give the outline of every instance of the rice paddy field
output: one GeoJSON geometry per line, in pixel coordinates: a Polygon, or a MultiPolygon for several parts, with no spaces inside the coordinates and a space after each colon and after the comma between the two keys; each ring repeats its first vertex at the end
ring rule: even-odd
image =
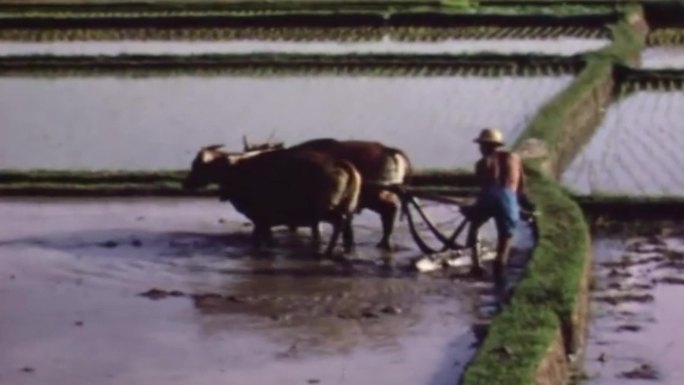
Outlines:
{"type": "Polygon", "coordinates": [[[649,46],[643,51],[642,58],[642,67],[645,68],[657,69],[672,68],[684,69],[684,28],[668,28],[653,31],[648,38],[649,46]]]}
{"type": "Polygon", "coordinates": [[[644,196],[678,196],[684,194],[684,175],[681,171],[681,167],[684,163],[684,153],[680,150],[684,144],[684,126],[681,118],[684,107],[684,93],[681,89],[659,90],[654,86],[652,90],[642,89],[624,95],[608,108],[603,121],[597,131],[586,146],[563,174],[563,182],[571,189],[581,194],[602,194],[644,196]]]}
{"type": "MultiPolygon", "coordinates": [[[[511,147],[535,129],[554,130],[568,116],[549,116],[560,103],[574,105],[569,96],[593,99],[572,112],[580,123],[562,139],[578,148],[556,150],[576,155],[558,179],[569,192],[539,203],[546,210],[562,200],[629,207],[628,199],[645,206],[651,198],[681,199],[684,194],[684,32],[676,16],[663,22],[646,6],[642,41],[624,30],[638,28],[623,7],[603,4],[472,4],[466,1],[268,2],[245,1],[129,3],[117,0],[84,4],[77,0],[0,1],[0,218],[0,308],[0,363],[0,384],[244,384],[408,384],[451,385],[459,382],[481,345],[505,367],[518,353],[495,335],[496,348],[487,347],[487,327],[501,310],[520,305],[505,298],[520,279],[528,279],[526,289],[540,287],[533,300],[568,294],[552,282],[530,282],[529,274],[549,264],[548,255],[536,256],[532,228],[523,224],[515,236],[509,286],[496,288],[488,278],[469,277],[467,252],[452,253],[459,263],[432,273],[418,273],[414,262],[426,256],[416,248],[404,222],[397,222],[392,251],[375,249],[381,230],[379,217],[367,209],[354,218],[357,250],[336,260],[320,260],[308,230],[275,229],[275,243],[259,251],[250,246],[252,223],[229,204],[217,201],[211,188],[181,199],[180,182],[200,147],[217,143],[240,152],[245,137],[252,142],[278,141],[289,145],[315,138],[371,140],[404,150],[417,173],[413,187],[439,192],[458,190],[460,205],[473,195],[475,179],[470,171],[480,155],[473,140],[484,127],[498,127],[511,147]],[[543,259],[528,271],[529,256],[543,259]],[[640,46],[633,58],[627,55],[629,45],[640,46]]],[[[563,223],[550,232],[569,233],[592,224],[593,288],[585,353],[575,366],[588,385],[639,384],[646,380],[665,385],[684,383],[679,363],[684,346],[677,333],[682,278],[682,235],[676,225],[663,222],[635,232],[604,214],[593,223],[563,223]],[[619,230],[613,233],[597,231],[608,222],[619,230]]],[[[451,231],[462,217],[458,205],[422,204],[441,230],[451,231]]],[[[494,225],[488,222],[481,236],[486,248],[494,244],[494,225]]],[[[417,229],[431,244],[438,241],[421,224],[417,229]]],[[[560,259],[576,250],[555,250],[560,259]]],[[[557,138],[553,131],[532,136],[557,138]]],[[[546,211],[543,226],[554,221],[546,211]]],[[[491,271],[489,253],[484,266],[491,271]]]]}
{"type": "Polygon", "coordinates": [[[585,357],[586,383],[591,385],[640,384],[647,382],[662,384],[680,384],[684,374],[679,359],[684,342],[681,333],[675,330],[682,316],[681,307],[675,305],[684,291],[682,274],[684,251],[681,232],[673,230],[672,224],[662,223],[654,236],[652,230],[628,235],[604,234],[596,237],[593,248],[595,259],[593,267],[595,286],[592,297],[593,318],[585,357]]]}
{"type": "Polygon", "coordinates": [[[238,40],[220,42],[216,41],[113,41],[32,43],[4,42],[0,48],[0,56],[19,55],[110,55],[133,54],[239,54],[262,53],[338,54],[390,53],[395,54],[464,54],[487,53],[512,54],[540,54],[569,56],[601,49],[609,43],[608,39],[589,39],[566,37],[551,39],[442,39],[434,42],[392,40],[388,35],[378,41],[304,41],[300,42],[288,41],[238,40]]]}
{"type": "Polygon", "coordinates": [[[317,137],[329,137],[377,140],[406,150],[417,168],[471,168],[477,157],[477,148],[471,142],[484,126],[500,127],[511,141],[518,136],[540,106],[570,82],[573,76],[450,76],[407,77],[321,76],[306,77],[195,77],[127,78],[105,77],[40,79],[0,77],[0,114],[4,117],[0,145],[0,163],[5,168],[32,169],[150,170],[187,168],[201,146],[223,142],[228,149],[241,150],[243,134],[253,141],[263,141],[272,136],[287,143],[294,143],[317,137]]]}

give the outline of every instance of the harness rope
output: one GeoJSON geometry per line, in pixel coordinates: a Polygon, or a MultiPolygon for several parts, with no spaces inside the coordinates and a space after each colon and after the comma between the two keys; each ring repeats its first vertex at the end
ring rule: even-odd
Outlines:
{"type": "Polygon", "coordinates": [[[426,254],[431,254],[440,253],[449,250],[461,250],[467,247],[457,243],[455,241],[468,223],[468,219],[464,218],[450,236],[444,235],[423,210],[415,197],[398,185],[381,186],[381,187],[396,194],[400,198],[402,209],[402,215],[407,217],[411,236],[421,251],[426,254]],[[411,207],[415,208],[421,218],[425,223],[431,232],[442,244],[442,248],[434,248],[428,245],[422,238],[417,230],[411,207]]]}

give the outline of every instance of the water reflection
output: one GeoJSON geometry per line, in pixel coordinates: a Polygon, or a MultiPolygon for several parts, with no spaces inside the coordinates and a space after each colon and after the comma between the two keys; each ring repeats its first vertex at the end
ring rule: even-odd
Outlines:
{"type": "Polygon", "coordinates": [[[505,77],[497,78],[448,76],[442,77],[349,77],[339,76],[257,78],[224,76],[220,77],[189,77],[126,79],[105,77],[81,79],[42,79],[0,78],[0,111],[3,127],[0,131],[0,163],[3,168],[16,168],[137,170],[186,169],[199,148],[212,143],[225,143],[228,149],[242,149],[242,135],[247,135],[254,141],[261,141],[271,136],[291,144],[319,137],[346,139],[377,140],[406,151],[416,168],[435,167],[454,167],[471,168],[478,155],[472,140],[483,126],[498,126],[512,143],[539,108],[571,81],[571,76],[547,77],[505,77]]]}
{"type": "Polygon", "coordinates": [[[304,41],[300,42],[248,40],[219,41],[91,41],[42,43],[38,42],[4,42],[0,50],[0,55],[30,55],[41,54],[64,55],[173,54],[198,54],[221,53],[241,54],[258,53],[340,54],[363,53],[461,54],[467,54],[487,52],[506,53],[525,53],[557,55],[570,55],[599,49],[611,42],[607,39],[561,38],[555,39],[450,39],[431,42],[416,42],[391,40],[387,35],[381,41],[352,41],[346,42],[324,41],[304,41]]]}

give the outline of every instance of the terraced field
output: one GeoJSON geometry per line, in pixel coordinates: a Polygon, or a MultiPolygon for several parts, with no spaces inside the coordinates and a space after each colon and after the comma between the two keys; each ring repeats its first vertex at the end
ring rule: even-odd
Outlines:
{"type": "Polygon", "coordinates": [[[681,171],[681,167],[684,163],[684,121],[681,116],[684,109],[684,90],[667,92],[651,91],[639,91],[618,101],[608,109],[603,122],[589,143],[564,173],[563,180],[566,185],[574,190],[583,194],[594,194],[601,193],[635,195],[684,195],[684,175],[681,171]]]}
{"type": "MultiPolygon", "coordinates": [[[[336,261],[319,260],[307,234],[275,230],[276,244],[257,251],[249,247],[251,226],[243,215],[214,199],[161,198],[178,193],[181,179],[199,147],[223,142],[228,150],[241,150],[244,136],[256,143],[271,139],[289,144],[320,137],[374,140],[403,149],[422,173],[421,191],[472,195],[475,178],[456,169],[470,170],[480,154],[473,140],[483,127],[500,127],[510,145],[523,133],[550,149],[550,160],[563,164],[607,104],[603,121],[561,178],[577,194],[616,194],[640,197],[684,195],[684,75],[684,34],[677,21],[647,26],[654,18],[649,7],[566,4],[467,7],[468,1],[374,1],[342,3],[276,2],[258,5],[222,0],[206,5],[141,3],[101,7],[95,4],[26,7],[4,6],[0,4],[0,181],[17,194],[49,196],[0,199],[0,211],[7,214],[0,242],[0,304],[11,310],[0,314],[7,354],[0,354],[0,382],[41,384],[47,381],[81,384],[103,381],[116,385],[186,383],[329,384],[455,384],[484,384],[555,383],[539,364],[539,351],[563,361],[582,328],[570,313],[581,309],[588,229],[578,208],[554,183],[530,172],[530,192],[538,206],[542,241],[533,252],[529,227],[516,234],[514,258],[507,268],[508,284],[517,287],[510,302],[506,289],[466,277],[467,257],[457,267],[419,275],[414,262],[422,258],[403,224],[396,225],[394,251],[375,249],[380,224],[376,215],[365,210],[354,220],[357,250],[336,261]],[[56,196],[104,196],[108,199],[60,200],[56,196]],[[154,190],[155,198],[130,198],[154,190]],[[121,190],[127,199],[110,199],[121,190]]],[[[681,338],[667,338],[677,328],[678,312],[663,311],[681,292],[682,235],[664,226],[658,232],[634,238],[596,235],[594,310],[584,367],[593,385],[623,384],[638,377],[680,385],[681,338]],[[655,299],[667,305],[644,306],[655,299]]],[[[462,217],[457,206],[423,205],[442,230],[452,230],[462,217]]],[[[494,228],[490,222],[483,231],[484,247],[491,247],[494,228]]],[[[597,206],[615,197],[578,197],[597,206]]],[[[31,0],[34,5],[58,0],[31,0]]]]}
{"type": "Polygon", "coordinates": [[[392,40],[387,35],[380,41],[304,41],[300,42],[252,40],[214,41],[123,41],[61,42],[30,43],[24,42],[3,42],[0,48],[0,55],[34,55],[38,54],[69,55],[107,55],[130,54],[196,54],[219,53],[248,54],[253,53],[291,53],[322,54],[379,53],[436,54],[511,53],[521,53],[559,55],[568,56],[599,49],[608,44],[608,39],[591,39],[564,37],[555,39],[442,39],[434,42],[392,40]]]}
{"type": "Polygon", "coordinates": [[[571,81],[573,76],[494,77],[478,76],[393,77],[347,77],[343,76],[277,77],[70,78],[52,79],[0,78],[0,115],[4,118],[0,144],[0,164],[7,168],[92,169],[185,169],[200,146],[224,142],[228,148],[240,149],[243,134],[255,141],[264,140],[272,135],[288,144],[316,137],[329,137],[379,140],[408,151],[416,167],[470,167],[479,155],[472,140],[484,126],[499,126],[511,141],[517,137],[540,106],[571,81]]]}

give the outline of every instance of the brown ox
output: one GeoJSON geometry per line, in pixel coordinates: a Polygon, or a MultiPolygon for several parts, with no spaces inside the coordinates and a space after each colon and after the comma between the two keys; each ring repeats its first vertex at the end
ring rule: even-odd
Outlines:
{"type": "Polygon", "coordinates": [[[254,239],[257,245],[269,240],[271,226],[285,225],[310,226],[324,220],[332,224],[333,232],[325,253],[330,256],[342,231],[345,251],[349,251],[353,246],[352,216],[357,209],[361,186],[361,177],[351,163],[320,152],[292,151],[288,150],[234,154],[219,151],[220,146],[209,146],[200,150],[193,161],[191,170],[184,182],[184,188],[196,188],[218,183],[222,201],[229,200],[237,210],[254,223],[254,239]]]}
{"type": "MultiPolygon", "coordinates": [[[[359,209],[367,208],[378,213],[381,218],[383,233],[378,246],[385,249],[391,249],[390,239],[400,204],[398,197],[394,194],[382,188],[383,185],[404,183],[411,173],[411,165],[408,156],[401,150],[386,146],[378,142],[368,141],[340,141],[333,139],[326,138],[307,141],[288,148],[291,151],[321,152],[351,162],[363,177],[363,183],[359,205],[359,209]]],[[[281,143],[270,145],[249,145],[245,137],[244,141],[245,151],[264,151],[285,148],[281,143]]],[[[315,237],[317,237],[317,227],[311,227],[315,237]]]]}

